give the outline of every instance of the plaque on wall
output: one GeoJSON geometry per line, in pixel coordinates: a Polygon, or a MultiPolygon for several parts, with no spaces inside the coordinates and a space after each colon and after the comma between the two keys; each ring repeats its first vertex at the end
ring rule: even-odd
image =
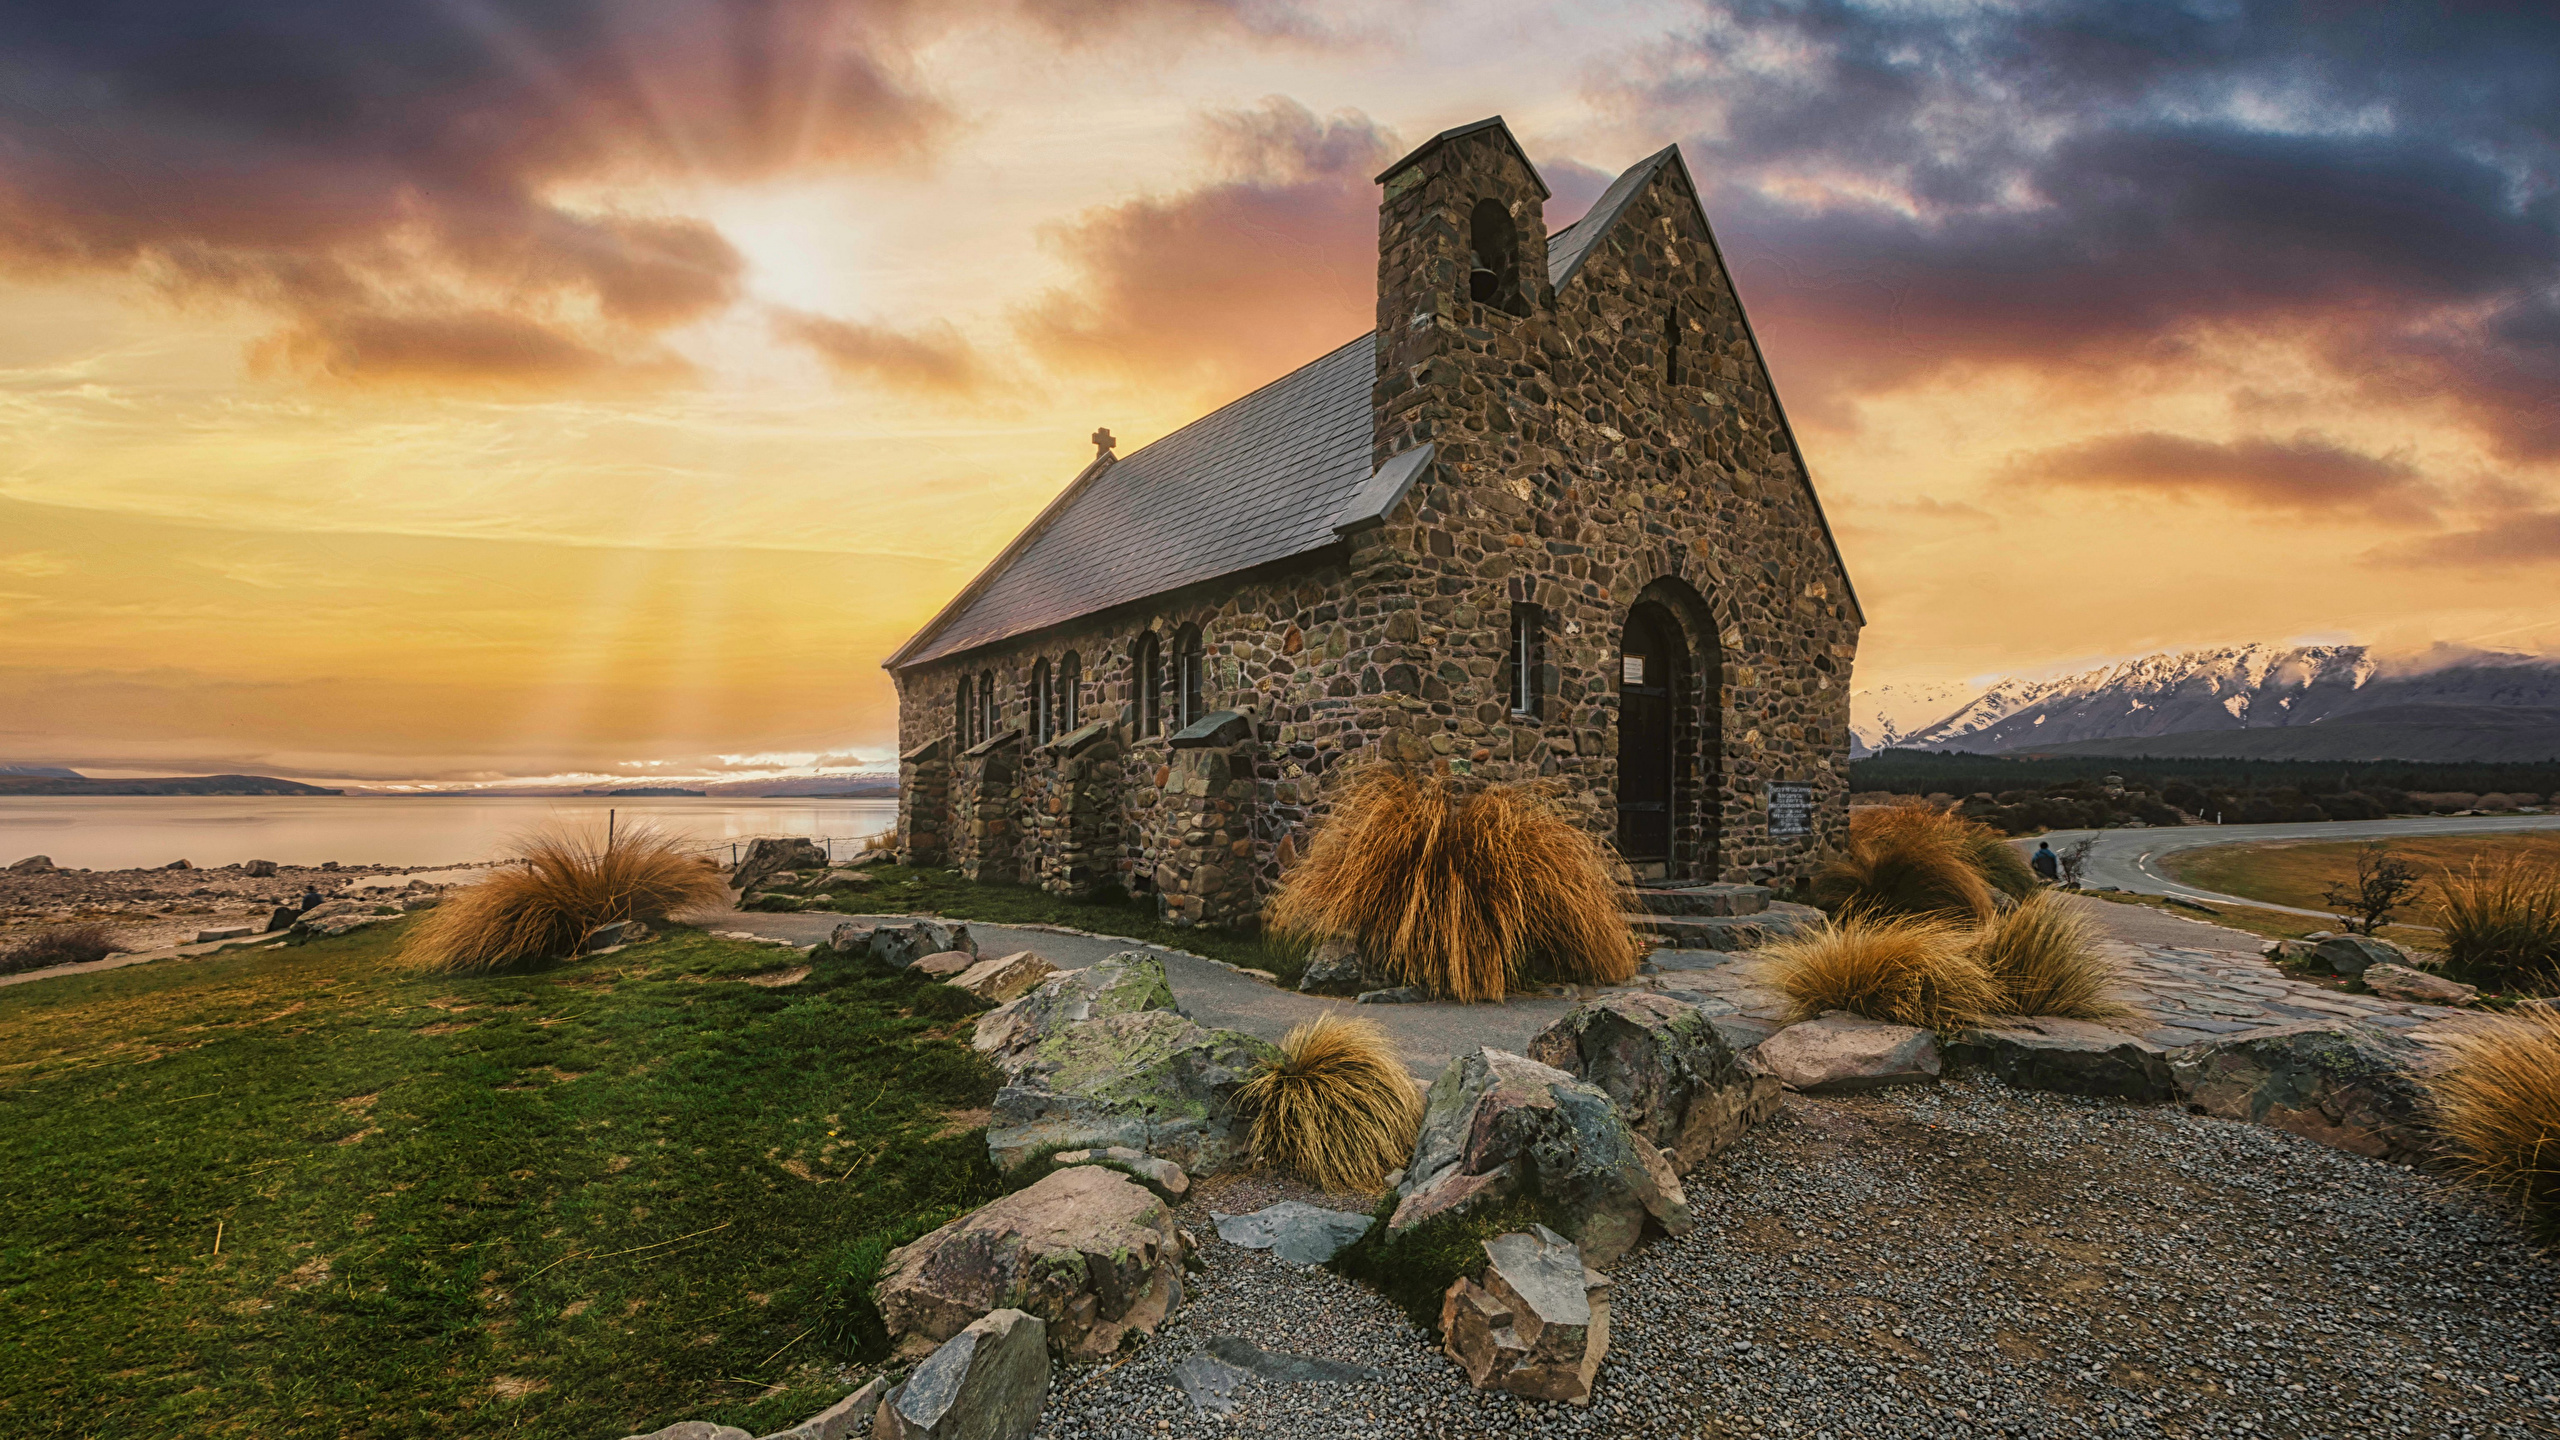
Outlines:
{"type": "Polygon", "coordinates": [[[1628,685],[1639,685],[1645,682],[1645,657],[1639,654],[1622,656],[1622,683],[1628,685]]]}
{"type": "Polygon", "coordinates": [[[1803,782],[1770,782],[1767,787],[1768,832],[1772,838],[1801,837],[1812,834],[1813,785],[1803,782]]]}

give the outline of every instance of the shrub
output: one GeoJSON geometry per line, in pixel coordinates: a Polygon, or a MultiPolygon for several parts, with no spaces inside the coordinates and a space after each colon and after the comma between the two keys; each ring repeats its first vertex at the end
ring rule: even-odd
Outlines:
{"type": "Polygon", "coordinates": [[[2006,915],[1997,916],[1975,933],[1971,952],[2000,992],[1994,1009],[2011,1014],[2057,1016],[2095,1021],[2128,1018],[2136,1012],[2115,996],[2122,979],[2117,966],[2102,954],[2095,925],[2060,892],[2046,891],[2030,896],[2006,915]]]}
{"type": "Polygon", "coordinates": [[[2560,867],[2521,854],[2490,865],[2475,860],[2464,873],[2446,872],[2438,882],[2435,909],[2443,940],[2444,970],[2458,979],[2495,990],[2515,988],[2521,984],[2551,985],[2560,969],[2560,867]]]}
{"type": "Polygon", "coordinates": [[[499,868],[482,881],[457,892],[413,925],[399,952],[404,961],[435,972],[472,972],[571,954],[600,926],[628,919],[658,921],[675,912],[718,903],[728,894],[720,873],[683,851],[674,837],[644,826],[622,829],[608,842],[558,831],[537,833],[521,844],[518,863],[499,868]]]}
{"type": "Polygon", "coordinates": [[[12,947],[0,949],[0,974],[17,973],[61,965],[93,962],[125,948],[118,930],[104,923],[90,922],[59,926],[40,931],[12,947]]]}
{"type": "Polygon", "coordinates": [[[1770,982],[1789,998],[1791,1020],[1810,1019],[1826,1011],[1843,1010],[1875,1020],[1939,1029],[1973,1025],[2000,1007],[2001,989],[1968,946],[1970,931],[1958,921],[1938,916],[1888,916],[1852,910],[1814,932],[1772,944],[1762,951],[1770,982]]]}
{"type": "Polygon", "coordinates": [[[1978,824],[1967,824],[1964,839],[1967,859],[1993,889],[2014,900],[2022,900],[2038,891],[2040,881],[2029,862],[1996,831],[1978,824]]]}
{"type": "Polygon", "coordinates": [[[2451,1145],[2454,1165],[2468,1180],[2514,1199],[2534,1227],[2550,1237],[2560,1238],[2560,1014],[2537,1008],[2448,1039],[2453,1061],[2427,1083],[2438,1130],[2451,1145]]]}
{"type": "Polygon", "coordinates": [[[1261,1067],[1239,1092],[1239,1101],[1254,1111],[1253,1144],[1262,1157],[1328,1191],[1369,1192],[1381,1186],[1386,1171],[1402,1165],[1411,1154],[1422,1117],[1422,1099],[1382,1028],[1368,1019],[1346,1019],[1329,1012],[1294,1027],[1279,1044],[1280,1058],[1261,1067]]]}
{"type": "Polygon", "coordinates": [[[1421,780],[1382,766],[1357,777],[1275,899],[1271,917],[1280,931],[1308,937],[1347,936],[1400,982],[1461,1001],[1497,1000],[1530,981],[1619,984],[1633,975],[1640,952],[1624,916],[1632,907],[1621,864],[1542,793],[1503,784],[1473,789],[1438,778],[1421,780]]]}
{"type": "Polygon", "coordinates": [[[1818,871],[1813,885],[1817,903],[1837,913],[1854,911],[1913,916],[1942,915],[1981,921],[1995,913],[1993,891],[1976,859],[1977,845],[1990,833],[1958,817],[1923,805],[1899,805],[1852,812],[1847,845],[1818,871]]]}

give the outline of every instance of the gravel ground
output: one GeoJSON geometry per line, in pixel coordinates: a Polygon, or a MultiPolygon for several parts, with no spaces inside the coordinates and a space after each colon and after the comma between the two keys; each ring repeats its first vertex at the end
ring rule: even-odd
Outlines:
{"type": "Polygon", "coordinates": [[[1039,1434],[1057,1439],[1164,1435],[1780,1437],[2132,1435],[2203,1436],[2544,1436],[2560,1434],[2560,1270],[2500,1213],[2437,1179],[2330,1150],[2273,1130],[2138,1107],[1955,1082],[1857,1099],[1789,1099],[1784,1113],[1689,1179],[1697,1232],[1638,1250],[1616,1274],[1612,1351],[1588,1411],[1477,1393],[1389,1304],[1359,1286],[1224,1244],[1208,1218],[1306,1194],[1265,1178],[1206,1185],[1184,1210],[1208,1268],[1159,1338],[1115,1366],[1060,1375],[1039,1434]],[[1219,1335],[1275,1350],[1367,1364],[1387,1374],[1380,1384],[1243,1383],[1232,1416],[1199,1415],[1173,1383],[1172,1365],[1219,1335]]]}

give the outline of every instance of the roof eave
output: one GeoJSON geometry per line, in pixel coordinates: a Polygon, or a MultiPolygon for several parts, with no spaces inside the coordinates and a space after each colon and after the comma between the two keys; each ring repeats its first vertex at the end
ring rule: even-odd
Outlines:
{"type": "Polygon", "coordinates": [[[1117,457],[1105,451],[1078,474],[1021,532],[911,638],[881,662],[884,669],[895,671],[908,663],[910,657],[925,646],[1019,556],[1083,490],[1114,464],[1117,457]]]}
{"type": "Polygon", "coordinates": [[[1499,132],[1502,139],[1515,154],[1538,189],[1542,201],[1552,196],[1551,190],[1501,116],[1497,115],[1479,121],[1445,130],[1390,165],[1374,177],[1374,182],[1383,185],[1393,176],[1411,167],[1450,142],[1491,129],[1499,132]]]}

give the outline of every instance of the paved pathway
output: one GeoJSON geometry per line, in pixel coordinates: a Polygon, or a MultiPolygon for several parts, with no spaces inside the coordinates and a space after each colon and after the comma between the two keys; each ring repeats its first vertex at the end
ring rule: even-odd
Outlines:
{"type": "Polygon", "coordinates": [[[2111,886],[2143,894],[2169,895],[2205,902],[2229,903],[2332,919],[2331,911],[2295,908],[2201,889],[2169,878],[2163,859],[2172,853],[2210,846],[2281,841],[2353,841],[2455,834],[2560,831],[2560,814],[2548,815],[2404,818],[2387,820],[2056,831],[2041,837],[2058,849],[2085,837],[2096,841],[2083,877],[2085,886],[2111,886]]]}

